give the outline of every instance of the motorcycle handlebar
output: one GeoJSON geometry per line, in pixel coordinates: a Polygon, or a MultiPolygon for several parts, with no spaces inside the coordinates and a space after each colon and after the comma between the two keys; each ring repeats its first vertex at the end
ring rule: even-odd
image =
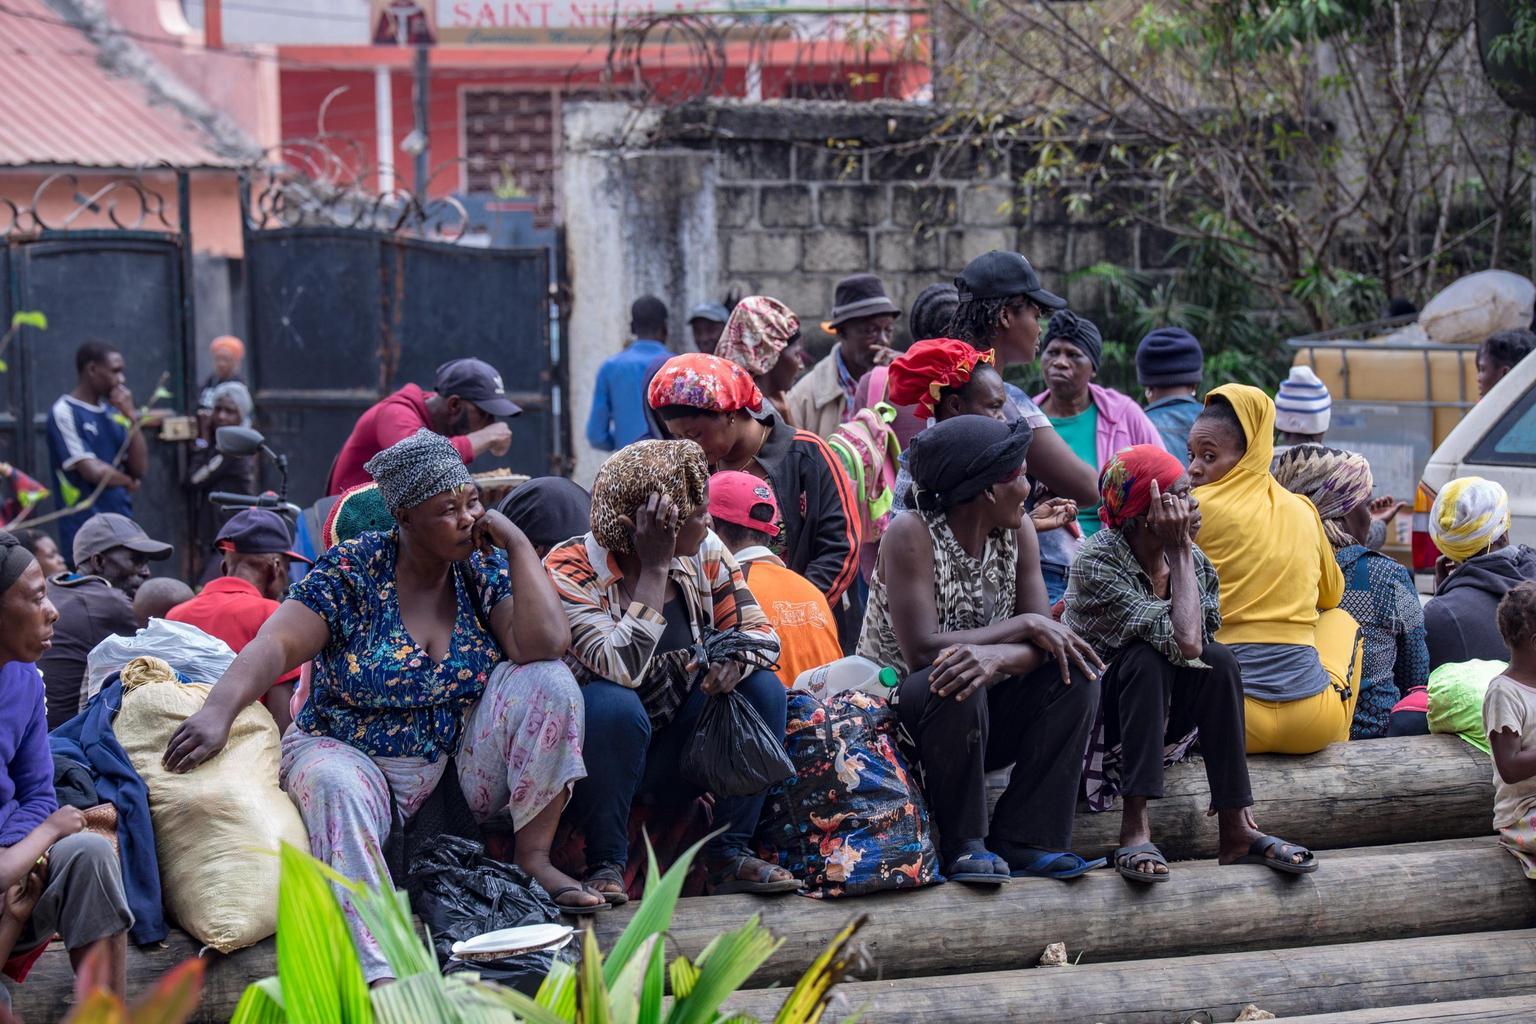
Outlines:
{"type": "Polygon", "coordinates": [[[209,500],[220,506],[236,508],[267,508],[296,517],[302,511],[297,505],[280,500],[274,495],[251,495],[228,492],[211,492],[208,496],[209,500]]]}

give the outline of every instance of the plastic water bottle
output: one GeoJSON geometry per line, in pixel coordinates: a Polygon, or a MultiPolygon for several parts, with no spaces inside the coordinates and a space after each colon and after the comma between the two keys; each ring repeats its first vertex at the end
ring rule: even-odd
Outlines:
{"type": "Polygon", "coordinates": [[[889,667],[883,667],[868,659],[858,656],[850,656],[807,671],[796,678],[794,688],[808,691],[819,699],[824,700],[836,694],[855,690],[883,698],[888,697],[891,691],[900,681],[897,671],[889,667]]]}

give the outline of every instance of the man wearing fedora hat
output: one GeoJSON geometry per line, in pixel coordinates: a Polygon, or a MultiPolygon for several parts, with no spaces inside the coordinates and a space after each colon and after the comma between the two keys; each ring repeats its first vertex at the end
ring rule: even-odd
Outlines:
{"type": "Polygon", "coordinates": [[[790,416],[796,426],[827,438],[855,412],[856,385],[860,378],[878,365],[888,365],[898,353],[890,347],[894,323],[902,312],[888,297],[881,279],[872,274],[856,274],[840,280],[835,287],[833,311],[823,328],[837,335],[838,342],[831,352],[798,381],[788,394],[790,416]]]}

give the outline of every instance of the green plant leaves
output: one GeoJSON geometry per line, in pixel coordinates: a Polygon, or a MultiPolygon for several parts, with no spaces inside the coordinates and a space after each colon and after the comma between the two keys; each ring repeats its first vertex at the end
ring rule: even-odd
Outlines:
{"type": "Polygon", "coordinates": [[[277,963],[286,1017],[302,1024],[372,1024],[374,1017],[369,991],[342,909],[322,870],[330,871],[309,855],[285,843],[280,850],[281,876],[278,898],[277,963]]]}
{"type": "Polygon", "coordinates": [[[42,311],[28,310],[17,310],[11,318],[11,328],[26,326],[39,330],[47,330],[48,324],[46,315],[42,311]]]}

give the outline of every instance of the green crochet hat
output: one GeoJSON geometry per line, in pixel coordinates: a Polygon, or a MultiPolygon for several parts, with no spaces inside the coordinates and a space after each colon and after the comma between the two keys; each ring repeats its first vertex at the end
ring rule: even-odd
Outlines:
{"type": "Polygon", "coordinates": [[[346,490],[327,517],[322,530],[322,542],[328,549],[368,531],[388,532],[394,529],[396,524],[385,503],[377,484],[372,482],[346,490]]]}

